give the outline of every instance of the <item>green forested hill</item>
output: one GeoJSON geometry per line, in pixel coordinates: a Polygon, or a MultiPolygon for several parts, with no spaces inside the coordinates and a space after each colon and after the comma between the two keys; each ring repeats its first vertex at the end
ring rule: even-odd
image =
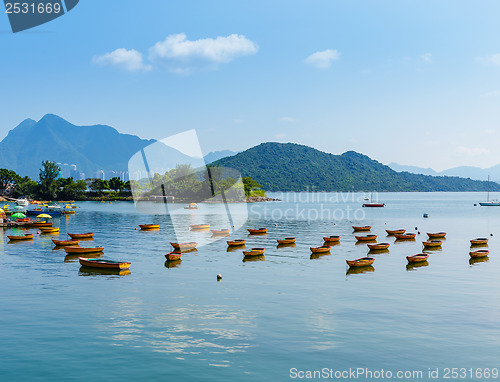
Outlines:
{"type": "MultiPolygon", "coordinates": [[[[238,169],[245,176],[250,176],[262,185],[266,191],[378,191],[486,191],[488,187],[487,182],[454,177],[442,177],[428,176],[395,171],[388,167],[364,155],[351,151],[338,155],[328,154],[307,146],[297,144],[268,142],[251,148],[236,155],[220,159],[212,164],[238,169]]],[[[500,185],[496,183],[490,183],[490,191],[500,191],[500,185]]]]}

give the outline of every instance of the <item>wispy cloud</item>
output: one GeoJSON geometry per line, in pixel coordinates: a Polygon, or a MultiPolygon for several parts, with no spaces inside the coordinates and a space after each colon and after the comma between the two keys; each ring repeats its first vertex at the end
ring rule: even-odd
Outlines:
{"type": "Polygon", "coordinates": [[[497,54],[492,54],[487,56],[479,57],[477,57],[477,61],[485,65],[489,65],[500,66],[500,53],[495,53],[497,54]]]}
{"type": "Polygon", "coordinates": [[[420,55],[421,60],[422,60],[426,63],[432,63],[433,61],[433,57],[432,53],[424,53],[420,55]]]}
{"type": "Polygon", "coordinates": [[[280,118],[280,120],[286,122],[293,123],[297,122],[297,120],[291,117],[284,117],[280,118]]]}
{"type": "Polygon", "coordinates": [[[325,69],[330,68],[332,63],[340,58],[340,53],[336,50],[328,49],[323,51],[319,51],[312,54],[305,59],[305,62],[318,68],[325,69]]]}
{"type": "Polygon", "coordinates": [[[469,156],[478,156],[488,154],[490,151],[488,149],[484,148],[470,147],[460,146],[455,149],[455,152],[461,154],[469,156]]]}
{"type": "Polygon", "coordinates": [[[144,63],[143,57],[142,53],[138,52],[137,50],[133,49],[128,50],[124,48],[120,48],[108,53],[102,55],[98,55],[93,57],[92,62],[99,65],[117,67],[131,72],[138,71],[148,71],[152,69],[152,66],[144,63]]]}
{"type": "Polygon", "coordinates": [[[244,122],[243,119],[237,118],[233,118],[233,122],[237,124],[240,124],[244,122]]]}

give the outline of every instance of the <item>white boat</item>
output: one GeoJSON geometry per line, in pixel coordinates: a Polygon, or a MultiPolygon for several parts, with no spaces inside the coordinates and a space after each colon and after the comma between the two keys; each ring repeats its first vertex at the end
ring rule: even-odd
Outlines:
{"type": "Polygon", "coordinates": [[[29,200],[28,202],[27,198],[23,197],[21,198],[20,198],[16,200],[16,204],[19,206],[28,206],[29,204],[29,200]]]}
{"type": "Polygon", "coordinates": [[[489,198],[489,190],[490,178],[488,175],[488,184],[487,201],[485,202],[479,202],[479,205],[482,206],[500,206],[500,202],[498,200],[494,200],[490,201],[489,198]]]}

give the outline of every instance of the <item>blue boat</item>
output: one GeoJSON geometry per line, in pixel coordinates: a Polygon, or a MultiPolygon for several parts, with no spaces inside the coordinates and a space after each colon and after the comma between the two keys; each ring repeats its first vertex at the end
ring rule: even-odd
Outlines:
{"type": "Polygon", "coordinates": [[[62,213],[62,208],[58,206],[47,206],[49,207],[44,207],[40,210],[28,210],[26,211],[26,215],[36,216],[40,214],[48,214],[52,216],[57,215],[61,215],[62,213]]]}

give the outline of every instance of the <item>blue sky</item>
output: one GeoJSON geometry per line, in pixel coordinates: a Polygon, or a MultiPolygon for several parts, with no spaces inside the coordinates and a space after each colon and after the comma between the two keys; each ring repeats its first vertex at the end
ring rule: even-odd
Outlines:
{"type": "Polygon", "coordinates": [[[47,113],[57,114],[75,124],[108,124],[122,132],[160,139],[192,128],[196,129],[205,152],[226,149],[238,151],[266,141],[297,142],[336,154],[349,150],[356,150],[384,163],[395,162],[433,168],[439,170],[461,165],[488,167],[500,163],[500,151],[497,146],[500,130],[500,26],[497,21],[500,5],[497,1],[468,2],[452,1],[348,1],[319,0],[239,1],[85,0],[65,16],[29,31],[11,34],[6,14],[0,16],[1,137],[25,118],[38,119],[47,113]]]}

